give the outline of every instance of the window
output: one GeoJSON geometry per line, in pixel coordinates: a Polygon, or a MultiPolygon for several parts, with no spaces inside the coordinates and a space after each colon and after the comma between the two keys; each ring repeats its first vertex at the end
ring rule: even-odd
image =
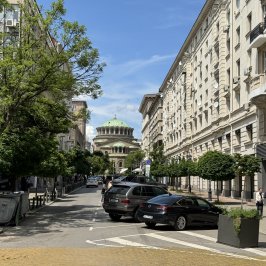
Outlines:
{"type": "Polygon", "coordinates": [[[253,139],[253,126],[254,125],[250,124],[246,126],[247,133],[248,139],[248,141],[252,141],[253,139]]]}
{"type": "Polygon", "coordinates": [[[154,194],[157,196],[158,195],[166,194],[167,193],[163,188],[157,187],[153,187],[154,194]]]}
{"type": "Polygon", "coordinates": [[[247,17],[247,29],[248,33],[251,32],[252,28],[252,14],[250,13],[247,17]]]}
{"type": "Polygon", "coordinates": [[[150,196],[148,197],[152,196],[155,196],[155,194],[152,187],[150,186],[143,186],[142,189],[142,196],[150,196]]]}
{"type": "Polygon", "coordinates": [[[240,25],[236,30],[236,45],[240,45],[240,25]]]}
{"type": "Polygon", "coordinates": [[[239,9],[240,9],[240,0],[236,0],[236,8],[239,9]]]}
{"type": "Polygon", "coordinates": [[[141,194],[141,187],[139,186],[140,187],[135,187],[132,192],[132,194],[136,196],[140,196],[141,194]]]}
{"type": "Polygon", "coordinates": [[[241,138],[241,133],[240,129],[239,129],[235,131],[236,140],[236,144],[240,144],[241,138]]]}
{"type": "Polygon", "coordinates": [[[196,199],[197,203],[200,207],[206,208],[210,208],[210,206],[208,202],[202,199],[196,199]]]}
{"type": "Polygon", "coordinates": [[[186,198],[181,200],[177,203],[181,206],[194,206],[195,205],[193,200],[189,198],[186,198]]]}

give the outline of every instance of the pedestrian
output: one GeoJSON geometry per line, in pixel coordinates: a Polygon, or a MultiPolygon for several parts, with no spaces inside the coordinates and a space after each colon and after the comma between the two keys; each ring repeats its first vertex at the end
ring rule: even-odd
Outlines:
{"type": "Polygon", "coordinates": [[[262,188],[258,188],[260,189],[256,192],[256,203],[257,209],[259,213],[259,215],[263,216],[263,212],[264,198],[264,193],[262,192],[262,188]]]}

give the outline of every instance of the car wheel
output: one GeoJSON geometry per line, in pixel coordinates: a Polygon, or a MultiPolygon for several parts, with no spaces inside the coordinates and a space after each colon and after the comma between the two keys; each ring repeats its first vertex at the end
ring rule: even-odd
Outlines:
{"type": "Polygon", "coordinates": [[[186,228],[187,222],[186,217],[181,215],[182,216],[178,216],[175,222],[174,228],[179,231],[184,230],[186,228]]]}
{"type": "Polygon", "coordinates": [[[115,214],[111,214],[110,212],[109,216],[111,219],[111,220],[115,221],[119,221],[121,217],[121,215],[115,214]]]}
{"type": "Polygon", "coordinates": [[[138,207],[134,212],[133,217],[134,221],[139,223],[140,222],[137,216],[138,207]]]}
{"type": "Polygon", "coordinates": [[[156,224],[155,222],[145,222],[146,226],[149,228],[155,228],[156,224]]]}

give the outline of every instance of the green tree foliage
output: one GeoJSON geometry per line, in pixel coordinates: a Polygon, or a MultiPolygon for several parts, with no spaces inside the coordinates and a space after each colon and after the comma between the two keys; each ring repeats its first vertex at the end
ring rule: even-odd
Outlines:
{"type": "Polygon", "coordinates": [[[198,170],[199,176],[200,176],[204,179],[216,181],[221,181],[233,179],[235,175],[234,174],[234,160],[232,156],[218,151],[208,151],[198,159],[198,170]]]}
{"type": "MultiPolygon", "coordinates": [[[[52,4],[50,9],[45,12],[39,13],[35,1],[25,0],[20,7],[21,14],[19,24],[12,28],[8,32],[0,33],[0,52],[2,56],[0,62],[0,151],[0,172],[5,173],[12,177],[29,174],[36,172],[42,161],[48,162],[51,156],[56,155],[52,151],[54,147],[56,134],[67,132],[77,117],[90,115],[83,110],[78,114],[74,115],[69,107],[69,102],[73,96],[84,94],[96,98],[101,95],[101,89],[98,81],[103,70],[104,64],[99,62],[99,54],[86,35],[86,28],[75,22],[70,22],[65,19],[66,12],[63,0],[57,0],[52,4]]],[[[6,1],[0,0],[0,9],[6,12],[12,12],[11,8],[5,4],[6,1]]]]}
{"type": "Polygon", "coordinates": [[[151,164],[151,175],[157,177],[161,177],[166,176],[168,175],[168,171],[167,160],[163,152],[163,145],[162,145],[153,149],[153,150],[150,154],[152,163],[151,164]]]}
{"type": "Polygon", "coordinates": [[[261,159],[257,158],[253,155],[248,155],[234,154],[235,165],[234,166],[234,170],[237,176],[244,176],[253,177],[255,173],[257,173],[261,171],[261,165],[260,167],[261,159]]]}
{"type": "Polygon", "coordinates": [[[107,169],[108,169],[110,165],[109,158],[107,154],[105,156],[103,153],[95,152],[91,158],[90,156],[91,170],[93,175],[98,174],[102,175],[103,174],[104,174],[107,169]]]}
{"type": "Polygon", "coordinates": [[[187,160],[183,158],[179,161],[178,166],[178,175],[181,176],[196,175],[198,174],[197,167],[197,162],[191,160],[187,160]]]}
{"type": "Polygon", "coordinates": [[[137,151],[133,151],[129,153],[125,159],[125,167],[126,167],[130,169],[132,169],[136,167],[139,167],[145,156],[145,153],[141,150],[135,150],[137,151]]]}

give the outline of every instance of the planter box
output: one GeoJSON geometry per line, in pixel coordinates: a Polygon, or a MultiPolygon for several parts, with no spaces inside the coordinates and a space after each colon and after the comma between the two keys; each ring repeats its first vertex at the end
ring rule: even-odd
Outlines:
{"type": "Polygon", "coordinates": [[[220,214],[219,216],[218,229],[218,235],[217,242],[240,248],[254,247],[258,247],[259,231],[259,224],[260,220],[258,219],[245,218],[241,218],[241,228],[239,234],[235,231],[234,224],[233,225],[233,220],[230,216],[220,214]]]}

